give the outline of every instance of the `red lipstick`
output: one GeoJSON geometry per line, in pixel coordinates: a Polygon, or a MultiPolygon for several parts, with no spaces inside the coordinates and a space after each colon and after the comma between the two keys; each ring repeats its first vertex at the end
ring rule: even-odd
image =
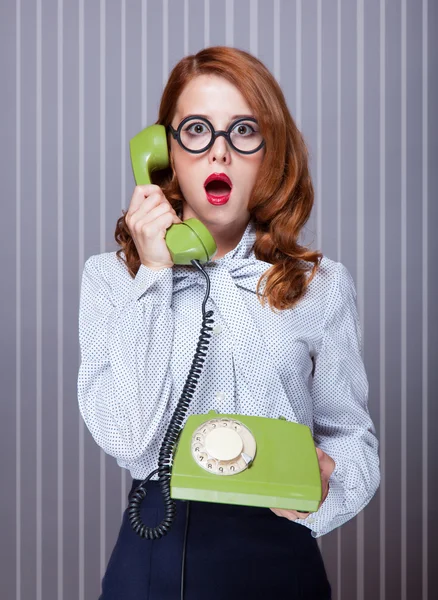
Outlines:
{"type": "Polygon", "coordinates": [[[226,203],[229,199],[231,193],[232,185],[231,181],[228,176],[224,173],[213,173],[206,179],[204,183],[204,187],[206,192],[207,199],[211,204],[216,205],[221,205],[226,203]],[[213,185],[209,191],[206,190],[208,184],[215,181],[222,182],[227,185],[224,186],[218,185],[216,190],[213,185]],[[228,187],[230,188],[229,190],[224,188],[228,187]]]}

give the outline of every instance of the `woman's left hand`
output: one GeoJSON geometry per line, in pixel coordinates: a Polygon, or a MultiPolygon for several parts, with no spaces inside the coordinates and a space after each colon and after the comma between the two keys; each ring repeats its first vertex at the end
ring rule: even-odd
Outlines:
{"type": "MultiPolygon", "coordinates": [[[[329,489],[329,479],[336,466],[335,461],[327,454],[319,448],[316,448],[320,471],[322,487],[322,498],[319,504],[318,509],[326,499],[329,489]]],[[[293,521],[297,519],[304,519],[310,514],[288,509],[270,508],[277,516],[286,518],[293,521]]]]}

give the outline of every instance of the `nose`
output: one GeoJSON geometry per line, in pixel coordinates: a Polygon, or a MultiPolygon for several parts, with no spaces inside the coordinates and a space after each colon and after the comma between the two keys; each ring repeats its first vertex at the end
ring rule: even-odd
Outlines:
{"type": "Polygon", "coordinates": [[[209,154],[209,162],[213,163],[218,162],[229,164],[231,156],[230,148],[224,136],[218,136],[210,149],[209,154]]]}

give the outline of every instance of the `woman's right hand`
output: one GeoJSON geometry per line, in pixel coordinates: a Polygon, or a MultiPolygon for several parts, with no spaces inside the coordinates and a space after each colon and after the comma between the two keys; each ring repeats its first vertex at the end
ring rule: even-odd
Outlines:
{"type": "Polygon", "coordinates": [[[128,210],[125,216],[125,221],[133,239],[142,264],[154,270],[158,270],[174,266],[165,241],[166,230],[173,224],[178,224],[182,222],[158,185],[150,184],[135,187],[128,210]]]}

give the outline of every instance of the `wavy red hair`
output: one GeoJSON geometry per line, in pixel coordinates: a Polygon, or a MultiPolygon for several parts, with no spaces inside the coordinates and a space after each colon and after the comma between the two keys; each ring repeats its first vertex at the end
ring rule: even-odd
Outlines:
{"type": "MultiPolygon", "coordinates": [[[[170,124],[176,111],[177,101],[184,87],[194,78],[200,75],[210,74],[223,77],[237,87],[253,111],[265,140],[266,150],[248,206],[250,217],[256,228],[254,251],[256,257],[273,265],[261,277],[257,286],[257,293],[262,305],[266,300],[271,308],[284,309],[293,307],[303,296],[318,267],[323,254],[298,244],[299,234],[309,218],[314,202],[314,191],[309,171],[307,146],[289,111],[281,88],[271,73],[256,57],[242,50],[229,47],[216,46],[203,49],[195,55],[186,56],[176,64],[171,73],[161,99],[157,123],[166,126],[170,124]],[[265,282],[263,294],[259,291],[265,282]]],[[[121,246],[116,255],[124,254],[124,260],[130,273],[134,278],[140,266],[139,256],[125,221],[124,214],[118,219],[115,235],[116,242],[121,246]]],[[[169,169],[153,173],[153,183],[159,185],[177,213],[181,216],[182,202],[183,197],[173,167],[171,154],[169,169]]]]}

